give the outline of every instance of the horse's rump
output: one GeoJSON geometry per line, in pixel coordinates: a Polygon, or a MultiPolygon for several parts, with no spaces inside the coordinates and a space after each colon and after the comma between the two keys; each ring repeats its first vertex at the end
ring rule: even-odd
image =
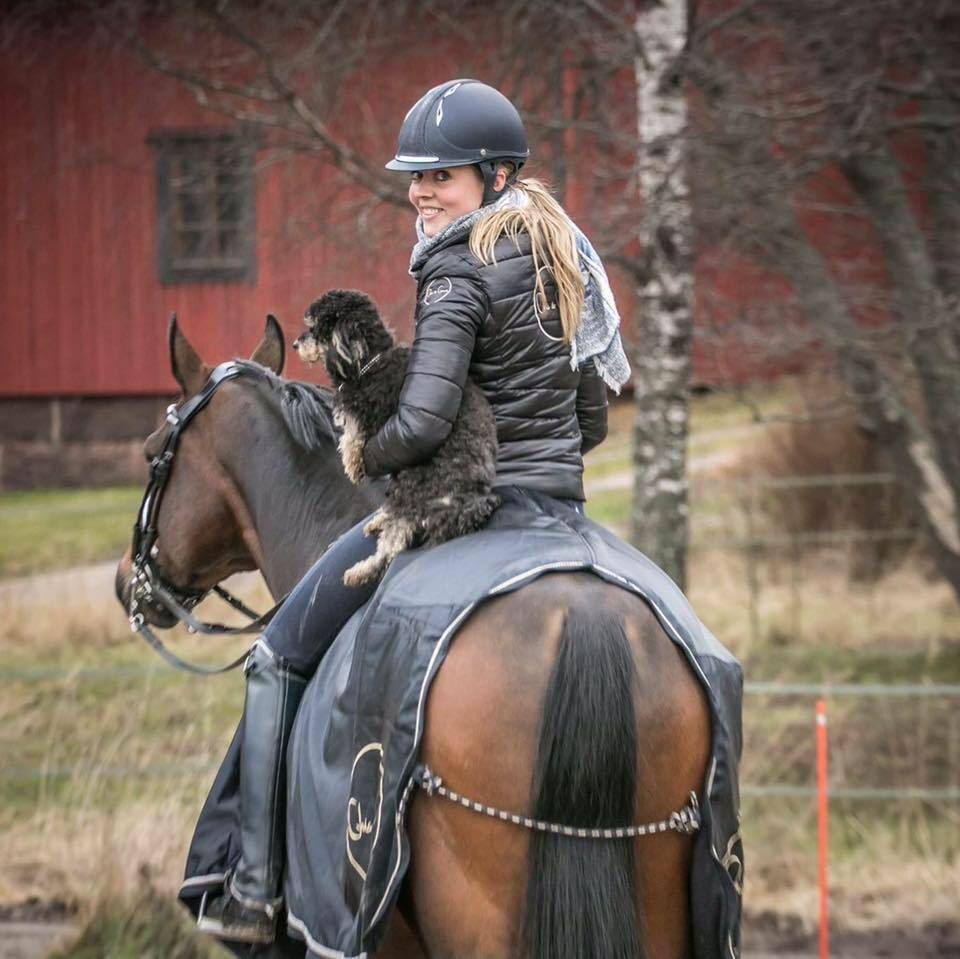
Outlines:
{"type": "MultiPolygon", "coordinates": [[[[406,829],[414,788],[412,777],[425,730],[427,695],[454,634],[478,611],[477,619],[495,605],[484,601],[506,595],[546,573],[583,571],[618,587],[626,607],[642,598],[683,656],[670,655],[699,678],[709,705],[713,739],[708,776],[700,785],[703,827],[696,838],[689,901],[697,922],[693,942],[696,959],[729,959],[728,947],[739,947],[739,888],[723,864],[724,854],[739,853],[737,766],[740,744],[740,669],[735,661],[700,624],[671,580],[637,552],[572,509],[544,496],[509,493],[486,529],[470,537],[398,556],[370,604],[353,618],[330,649],[302,702],[288,756],[288,868],[286,890],[291,926],[316,953],[358,956],[379,946],[409,863],[410,847],[406,829]]],[[[196,880],[211,868],[200,854],[189,861],[196,880]]],[[[432,770],[456,786],[454,768],[432,770]]],[[[529,794],[530,764],[523,780],[524,799],[529,794]]],[[[203,881],[195,881],[182,894],[198,893],[203,881]]],[[[418,809],[443,800],[419,798],[418,809]]],[[[513,616],[514,635],[522,635],[522,625],[513,616]]],[[[539,701],[528,707],[538,717],[539,701]]],[[[529,725],[535,738],[538,721],[529,725]]]]}

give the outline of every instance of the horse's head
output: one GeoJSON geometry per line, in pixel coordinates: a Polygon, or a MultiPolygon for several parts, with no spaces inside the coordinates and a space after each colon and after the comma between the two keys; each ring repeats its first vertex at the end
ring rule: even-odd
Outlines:
{"type": "MultiPolygon", "coordinates": [[[[202,360],[172,318],[169,329],[170,367],[182,393],[164,424],[145,440],[144,455],[151,468],[151,481],[138,520],[133,542],[119,563],[115,582],[118,599],[129,611],[138,551],[146,554],[154,573],[177,599],[188,604],[233,573],[257,568],[259,564],[248,516],[217,450],[244,448],[244,443],[255,444],[257,424],[249,421],[242,399],[242,388],[227,381],[180,428],[173,450],[166,457],[178,413],[188,413],[194,400],[206,391],[213,369],[202,360]]],[[[284,361],[283,337],[277,320],[270,316],[261,341],[250,359],[279,375],[284,361]]],[[[148,597],[139,603],[139,609],[148,623],[162,628],[174,625],[177,618],[162,604],[148,597]]]]}

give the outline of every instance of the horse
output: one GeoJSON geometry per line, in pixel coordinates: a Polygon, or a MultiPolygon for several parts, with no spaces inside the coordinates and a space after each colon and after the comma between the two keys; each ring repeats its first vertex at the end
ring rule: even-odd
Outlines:
{"type": "MultiPolygon", "coordinates": [[[[640,823],[660,819],[703,790],[711,742],[710,710],[700,682],[644,600],[587,572],[551,572],[513,592],[487,600],[461,625],[428,695],[420,759],[464,795],[478,797],[491,806],[558,823],[640,823]]],[[[601,956],[619,959],[687,959],[693,954],[689,890],[693,837],[673,832],[609,841],[557,836],[494,820],[419,791],[413,797],[407,824],[412,856],[395,915],[379,954],[389,956],[567,959],[601,956]]],[[[287,593],[338,534],[377,507],[383,486],[348,482],[332,436],[307,436],[281,400],[294,389],[303,402],[324,400],[323,389],[280,379],[285,350],[279,324],[271,317],[250,362],[265,369],[264,376],[237,376],[221,386],[184,432],[163,493],[153,557],[171,591],[199,595],[237,571],[259,569],[274,597],[287,593]]],[[[197,395],[212,373],[173,320],[169,331],[170,365],[184,402],[197,395]]],[[[116,594],[126,608],[130,598],[132,553],[128,548],[117,569],[116,594]]],[[[171,616],[151,602],[143,612],[155,626],[170,626],[171,616]]],[[[162,447],[167,426],[147,438],[144,451],[149,462],[162,447]]]]}

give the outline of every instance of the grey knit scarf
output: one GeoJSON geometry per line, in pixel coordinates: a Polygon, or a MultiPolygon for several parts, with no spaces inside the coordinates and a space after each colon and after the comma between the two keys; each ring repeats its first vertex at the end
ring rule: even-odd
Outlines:
{"type": "MultiPolygon", "coordinates": [[[[608,387],[618,394],[630,376],[630,369],[619,334],[620,318],[606,272],[599,256],[586,236],[568,216],[569,225],[575,236],[581,272],[585,285],[585,294],[580,326],[571,347],[571,368],[576,369],[591,358],[608,387]]],[[[417,243],[413,247],[410,264],[410,275],[417,277],[433,250],[449,239],[467,236],[478,221],[491,212],[508,208],[523,208],[530,201],[522,190],[511,187],[495,203],[463,215],[433,237],[426,237],[420,216],[416,220],[417,243]]]]}

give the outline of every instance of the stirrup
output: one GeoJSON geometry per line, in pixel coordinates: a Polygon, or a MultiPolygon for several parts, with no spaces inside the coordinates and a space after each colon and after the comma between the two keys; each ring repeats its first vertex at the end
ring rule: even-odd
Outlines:
{"type": "Polygon", "coordinates": [[[277,903],[262,903],[238,896],[226,882],[222,893],[209,901],[210,892],[203,894],[197,920],[197,928],[220,939],[258,944],[269,944],[275,942],[278,914],[277,903]]]}

